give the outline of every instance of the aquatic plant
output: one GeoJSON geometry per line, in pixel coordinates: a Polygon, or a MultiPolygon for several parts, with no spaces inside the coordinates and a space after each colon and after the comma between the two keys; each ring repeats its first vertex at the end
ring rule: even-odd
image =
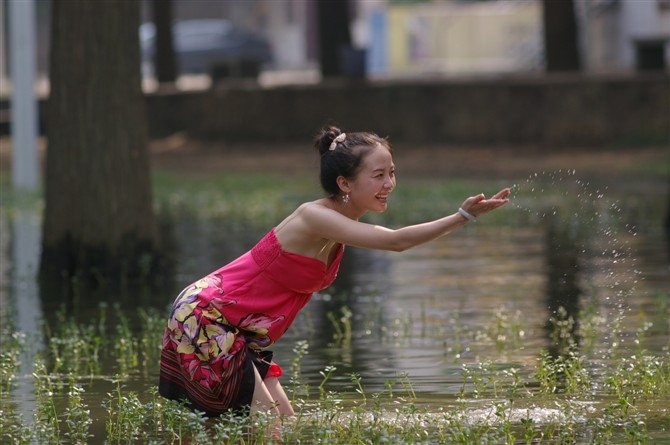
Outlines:
{"type": "Polygon", "coordinates": [[[344,306],[340,309],[342,314],[338,319],[331,310],[327,313],[327,317],[331,322],[334,329],[333,340],[335,344],[341,347],[350,347],[351,343],[352,335],[351,318],[353,314],[351,310],[348,307],[344,306]]]}
{"type": "Polygon", "coordinates": [[[90,435],[89,430],[93,421],[90,415],[90,411],[83,402],[82,395],[84,391],[83,387],[77,384],[75,376],[71,374],[69,378],[69,389],[67,395],[68,399],[67,406],[62,416],[67,429],[64,433],[64,437],[68,438],[72,443],[79,444],[84,444],[88,443],[90,435]]]}
{"type": "Polygon", "coordinates": [[[3,339],[2,345],[3,349],[0,353],[0,394],[7,395],[12,387],[16,378],[16,374],[21,363],[21,356],[24,351],[24,347],[26,339],[25,333],[16,331],[12,332],[10,323],[3,323],[3,327],[0,335],[3,339]]]}
{"type": "Polygon", "coordinates": [[[35,370],[33,374],[37,407],[34,422],[35,428],[34,433],[39,442],[44,443],[57,443],[60,439],[60,425],[59,420],[60,414],[56,404],[62,388],[63,382],[59,379],[54,379],[54,376],[47,374],[46,367],[42,361],[38,360],[35,365],[35,370]]]}

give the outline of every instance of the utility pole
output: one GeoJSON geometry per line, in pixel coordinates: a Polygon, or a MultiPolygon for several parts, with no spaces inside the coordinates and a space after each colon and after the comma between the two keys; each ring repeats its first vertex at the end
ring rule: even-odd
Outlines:
{"type": "Polygon", "coordinates": [[[34,0],[8,1],[9,17],[9,40],[11,91],[12,177],[12,184],[15,189],[21,189],[27,191],[33,191],[37,189],[39,184],[39,165],[37,145],[38,121],[35,89],[36,67],[36,28],[35,24],[36,18],[34,0]]]}

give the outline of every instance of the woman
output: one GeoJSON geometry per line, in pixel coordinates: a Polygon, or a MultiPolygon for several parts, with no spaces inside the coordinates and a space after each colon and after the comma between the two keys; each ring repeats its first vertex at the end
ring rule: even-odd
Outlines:
{"type": "Polygon", "coordinates": [[[167,398],[184,401],[191,407],[212,416],[231,410],[269,411],[282,415],[293,415],[293,409],[278,379],[282,370],[272,361],[272,353],[265,349],[279,339],[314,292],[327,288],[335,279],[345,245],[392,251],[401,251],[433,240],[508,202],[509,189],[504,189],[488,199],[482,194],[467,198],[457,212],[436,220],[394,230],[358,221],[368,211],[383,212],[396,183],[392,151],[388,141],[372,133],[362,132],[346,134],[335,127],[325,127],[316,138],[315,145],[321,156],[321,185],[328,196],[301,205],[245,254],[187,287],[176,299],[167,323],[161,355],[159,393],[167,398]]]}

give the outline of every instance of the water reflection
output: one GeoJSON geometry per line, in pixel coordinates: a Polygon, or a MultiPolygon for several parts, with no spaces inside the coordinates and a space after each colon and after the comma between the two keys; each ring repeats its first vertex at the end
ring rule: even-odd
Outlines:
{"type": "Polygon", "coordinates": [[[585,252],[579,226],[573,220],[561,218],[559,214],[555,213],[547,217],[546,224],[546,247],[547,281],[546,289],[548,317],[546,326],[550,340],[549,352],[551,356],[556,357],[567,353],[566,347],[579,342],[575,335],[578,331],[578,316],[580,308],[579,299],[581,292],[579,281],[581,269],[579,264],[580,252],[585,252]],[[569,336],[569,338],[551,338],[557,334],[557,327],[558,323],[567,325],[564,330],[559,330],[558,334],[569,336]]]}
{"type": "Polygon", "coordinates": [[[11,226],[10,236],[11,254],[10,286],[7,293],[0,300],[4,301],[6,297],[8,305],[2,304],[3,312],[2,317],[14,326],[18,330],[22,331],[25,335],[24,353],[19,366],[17,383],[12,390],[12,394],[17,407],[17,411],[25,420],[26,424],[31,424],[33,414],[36,409],[33,380],[29,377],[34,371],[32,367],[35,362],[36,354],[44,348],[44,342],[42,336],[41,322],[43,317],[39,296],[36,277],[40,247],[41,220],[38,214],[34,209],[17,207],[10,216],[11,226]]]}
{"type": "MultiPolygon", "coordinates": [[[[72,265],[57,265],[42,268],[38,275],[39,298],[43,312],[48,315],[44,318],[46,332],[54,332],[64,319],[70,319],[78,323],[86,324],[99,315],[101,305],[111,308],[110,314],[113,320],[117,320],[121,314],[134,323],[138,322],[138,309],[143,308],[165,307],[164,298],[174,292],[176,263],[183,260],[178,257],[177,244],[183,244],[183,240],[177,241],[174,222],[170,214],[165,213],[158,216],[160,245],[150,253],[141,246],[137,246],[135,258],[139,258],[132,267],[122,259],[116,261],[113,266],[101,266],[100,258],[110,259],[107,255],[100,256],[88,270],[76,271],[72,265]],[[101,271],[108,271],[107,276],[101,271]]],[[[38,257],[38,261],[45,261],[45,257],[38,257]]]]}
{"type": "MultiPolygon", "coordinates": [[[[309,353],[302,359],[301,368],[305,383],[315,389],[321,380],[320,371],[330,364],[338,367],[327,389],[351,390],[350,373],[359,373],[366,391],[384,391],[386,381],[406,372],[418,396],[429,403],[442,404],[457,397],[463,386],[463,364],[478,364],[491,361],[504,370],[514,367],[529,369],[537,363],[538,351],[557,347],[547,332],[547,322],[561,307],[574,318],[587,301],[593,302],[603,315],[611,315],[626,307],[631,317],[621,334],[632,339],[644,313],[652,317],[656,327],[647,336],[645,347],[652,353],[661,353],[668,342],[668,312],[656,311],[660,299],[668,297],[668,272],[663,230],[650,222],[657,214],[638,212],[635,219],[643,229],[637,236],[615,227],[611,220],[587,231],[569,218],[555,217],[540,221],[509,211],[506,225],[495,225],[482,222],[427,245],[401,253],[380,252],[348,248],[335,286],[316,296],[274,349],[280,365],[289,370],[297,341],[308,341],[309,353]],[[611,252],[626,242],[625,257],[613,258],[611,252]],[[350,339],[344,340],[336,335],[350,328],[350,339]]],[[[69,313],[82,323],[90,321],[100,302],[118,303],[128,318],[136,317],[138,306],[165,311],[182,287],[231,260],[250,248],[269,228],[233,221],[207,220],[193,216],[195,212],[180,212],[171,225],[176,264],[171,283],[162,291],[128,289],[121,292],[73,295],[68,302],[69,313]]],[[[12,250],[3,251],[3,267],[11,263],[11,282],[0,286],[2,310],[10,313],[22,329],[39,332],[40,307],[47,321],[57,322],[56,311],[64,304],[54,289],[43,288],[38,292],[33,278],[39,251],[39,218],[37,210],[2,220],[1,238],[6,239],[9,225],[12,250]]],[[[141,392],[157,383],[157,367],[126,382],[129,388],[141,392]]],[[[24,413],[32,413],[29,379],[23,380],[13,395],[24,413]]],[[[109,380],[93,381],[87,389],[88,396],[102,400],[111,389],[109,380]]],[[[41,347],[46,338],[37,336],[36,348],[41,347]]],[[[102,373],[113,374],[112,365],[102,373]]]]}

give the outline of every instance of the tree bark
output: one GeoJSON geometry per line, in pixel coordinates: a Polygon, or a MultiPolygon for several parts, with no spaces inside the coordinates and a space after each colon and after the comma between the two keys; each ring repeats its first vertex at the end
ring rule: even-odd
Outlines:
{"type": "Polygon", "coordinates": [[[122,280],[147,274],[156,259],[159,240],[156,219],[153,212],[145,109],[141,80],[138,28],[140,20],[140,6],[137,0],[53,0],[50,72],[51,91],[48,106],[48,148],[45,177],[45,204],[43,228],[43,249],[40,268],[42,278],[65,278],[80,277],[122,280]]]}
{"type": "Polygon", "coordinates": [[[351,47],[351,41],[349,9],[348,0],[317,0],[317,11],[319,55],[321,74],[324,78],[342,76],[343,72],[342,67],[340,62],[342,49],[351,47]]]}
{"type": "Polygon", "coordinates": [[[154,62],[156,78],[159,83],[170,83],[175,82],[177,75],[177,68],[173,41],[172,20],[172,0],[152,0],[154,22],[156,33],[154,62]]]}
{"type": "Polygon", "coordinates": [[[668,264],[670,265],[670,177],[669,180],[667,194],[668,197],[667,202],[666,215],[663,223],[665,231],[666,244],[666,248],[668,264]]]}
{"type": "Polygon", "coordinates": [[[580,71],[581,65],[578,37],[578,30],[573,0],[543,0],[544,43],[546,64],[546,70],[550,72],[561,71],[580,71]]]}

